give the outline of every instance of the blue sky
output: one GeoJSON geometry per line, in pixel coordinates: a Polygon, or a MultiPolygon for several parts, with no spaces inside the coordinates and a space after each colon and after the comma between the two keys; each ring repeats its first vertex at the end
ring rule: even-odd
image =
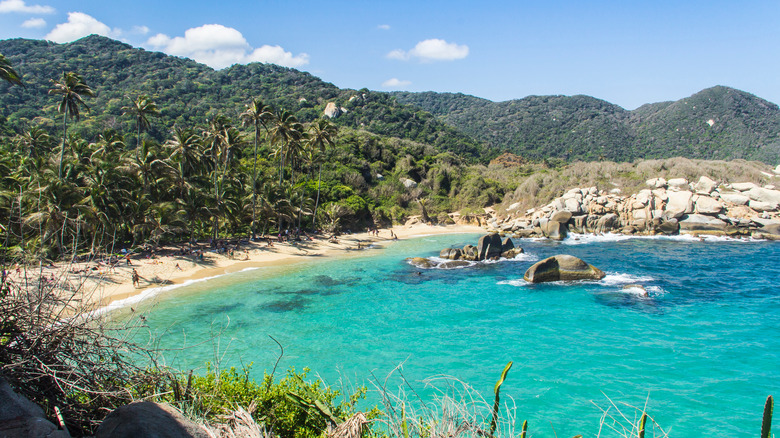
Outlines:
{"type": "Polygon", "coordinates": [[[723,85],[739,88],[776,103],[780,102],[780,1],[502,1],[311,1],[307,0],[231,1],[0,0],[0,39],[22,37],[67,42],[92,33],[106,35],[138,47],[189,57],[217,68],[252,61],[273,62],[307,71],[340,87],[357,89],[460,92],[498,101],[548,94],[586,94],[632,109],[645,103],[680,99],[710,86],[723,85]]]}

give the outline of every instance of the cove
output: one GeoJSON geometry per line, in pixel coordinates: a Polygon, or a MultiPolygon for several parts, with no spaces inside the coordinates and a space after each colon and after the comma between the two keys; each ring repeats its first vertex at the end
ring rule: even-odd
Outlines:
{"type": "MultiPolygon", "coordinates": [[[[165,362],[181,369],[203,370],[205,362],[219,360],[222,367],[252,363],[255,378],[272,369],[280,353],[270,334],[285,347],[277,373],[291,367],[308,367],[327,383],[347,389],[381,379],[402,362],[404,378],[425,398],[433,395],[421,381],[432,376],[449,375],[471,385],[487,399],[491,399],[493,386],[506,362],[515,362],[502,388],[503,401],[514,400],[517,421],[529,420],[529,432],[538,437],[566,436],[596,436],[601,412],[595,405],[607,407],[610,399],[646,408],[652,417],[673,437],[730,436],[755,436],[760,429],[763,402],[768,394],[780,395],[780,246],[775,242],[680,238],[576,237],[559,242],[514,239],[526,252],[515,259],[476,264],[465,268],[421,270],[406,263],[405,257],[437,255],[441,248],[475,243],[479,235],[441,235],[398,241],[384,249],[350,257],[304,262],[281,267],[255,269],[215,278],[170,291],[137,307],[151,330],[135,334],[141,342],[149,336],[166,349],[165,362]],[[602,281],[528,285],[521,276],[533,262],[560,253],[577,256],[608,273],[602,281]]],[[[369,394],[370,403],[379,399],[369,394]]]]}

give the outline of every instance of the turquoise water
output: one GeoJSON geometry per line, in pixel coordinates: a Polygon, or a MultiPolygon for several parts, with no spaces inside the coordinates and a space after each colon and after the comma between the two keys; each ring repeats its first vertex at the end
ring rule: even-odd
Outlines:
{"type": "Polygon", "coordinates": [[[404,376],[423,398],[431,397],[422,380],[445,373],[470,384],[488,400],[503,366],[511,359],[515,364],[501,390],[505,401],[513,398],[518,421],[529,420],[529,430],[537,437],[597,436],[601,410],[612,400],[642,407],[647,402],[648,413],[673,437],[756,436],[760,430],[762,408],[767,395],[780,396],[780,243],[681,239],[584,238],[565,242],[514,240],[527,251],[517,259],[450,270],[421,270],[408,265],[404,257],[437,255],[440,248],[475,243],[478,235],[445,235],[396,242],[383,249],[353,254],[348,258],[314,260],[280,268],[264,268],[228,275],[170,291],[140,307],[161,346],[169,349],[165,359],[175,367],[202,369],[204,362],[219,359],[223,366],[253,363],[256,377],[273,368],[280,351],[270,334],[285,347],[279,369],[308,367],[328,383],[347,388],[382,379],[402,362],[404,376]],[[575,255],[607,272],[605,280],[573,284],[526,285],[522,273],[535,261],[559,253],[575,255]],[[650,296],[642,297],[634,285],[641,285],[650,296]]]}

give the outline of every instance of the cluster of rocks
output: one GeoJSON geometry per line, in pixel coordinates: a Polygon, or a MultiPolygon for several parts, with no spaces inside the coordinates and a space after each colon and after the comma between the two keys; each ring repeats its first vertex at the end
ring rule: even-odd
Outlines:
{"type": "Polygon", "coordinates": [[[608,193],[595,187],[572,189],[543,207],[531,209],[520,215],[516,213],[517,203],[508,209],[509,215],[504,218],[494,217],[488,221],[488,229],[505,233],[512,233],[519,237],[546,237],[558,240],[565,238],[569,232],[584,233],[603,233],[610,232],[671,235],[680,233],[739,236],[780,240],[780,191],[771,185],[761,187],[753,183],[721,184],[703,175],[695,184],[683,178],[670,179],[652,178],[645,183],[650,187],[630,196],[622,196],[617,189],[608,193]]]}
{"type": "Polygon", "coordinates": [[[493,260],[497,260],[500,258],[513,258],[522,253],[523,249],[520,247],[516,247],[511,239],[507,237],[502,241],[501,236],[497,233],[493,233],[482,236],[477,242],[477,246],[471,245],[466,245],[462,248],[445,248],[439,253],[439,258],[444,260],[443,262],[421,257],[410,258],[412,264],[420,268],[429,269],[434,267],[448,269],[466,266],[476,261],[493,260]]]}

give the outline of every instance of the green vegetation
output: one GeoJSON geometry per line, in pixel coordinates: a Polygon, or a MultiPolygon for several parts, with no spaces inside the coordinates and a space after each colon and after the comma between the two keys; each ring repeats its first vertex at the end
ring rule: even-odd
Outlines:
{"type": "Polygon", "coordinates": [[[486,141],[491,148],[511,152],[537,160],[554,157],[570,161],[578,160],[591,161],[599,160],[626,161],[683,156],[689,158],[722,160],[735,159],[757,160],[776,165],[780,160],[780,107],[746,92],[717,85],[676,102],[649,104],[632,111],[588,96],[530,96],[522,99],[496,103],[462,94],[440,93],[392,93],[398,101],[417,106],[436,115],[442,121],[473,137],[486,141]]]}
{"type": "MultiPolygon", "coordinates": [[[[97,94],[90,102],[93,116],[74,131],[85,139],[107,129],[138,135],[134,119],[123,116],[129,96],[147,97],[156,102],[159,112],[154,124],[148,127],[149,137],[162,143],[173,126],[196,126],[220,113],[236,120],[251,99],[259,98],[265,104],[291,112],[301,123],[310,123],[322,116],[325,106],[330,102],[347,111],[332,121],[339,126],[365,130],[380,135],[405,139],[432,145],[438,149],[452,151],[474,161],[482,159],[482,146],[476,141],[443,124],[430,114],[400,103],[387,94],[361,90],[342,90],[307,73],[270,64],[237,65],[218,71],[193,61],[135,48],[109,38],[93,35],[71,43],[64,44],[22,39],[0,41],[0,50],[23,77],[27,88],[11,87],[10,83],[0,83],[0,110],[10,126],[18,132],[31,125],[51,123],[55,116],[51,101],[45,97],[45,89],[51,79],[65,72],[78,72],[97,94]]],[[[127,143],[134,145],[139,142],[128,134],[127,143]]]]}
{"type": "Polygon", "coordinates": [[[22,67],[27,88],[0,85],[0,100],[4,118],[0,116],[0,166],[7,170],[0,184],[4,241],[2,257],[9,259],[21,253],[52,260],[67,254],[109,252],[122,247],[209,238],[213,241],[238,236],[274,235],[288,229],[338,231],[369,226],[384,226],[424,212],[434,219],[465,206],[482,207],[499,202],[512,185],[505,179],[486,179],[476,161],[482,158],[480,145],[437,121],[432,115],[401,105],[387,94],[341,90],[304,73],[271,65],[253,64],[216,72],[198,63],[136,49],[103,37],[93,36],[63,46],[41,41],[13,40],[0,43],[22,67]],[[338,103],[342,115],[336,119],[315,118],[329,101],[338,103]],[[63,116],[59,143],[55,118],[63,116]]]}
{"type": "Polygon", "coordinates": [[[773,398],[770,394],[766,400],[762,419],[761,438],[770,438],[771,430],[771,425],[773,413],[773,398]]]}

